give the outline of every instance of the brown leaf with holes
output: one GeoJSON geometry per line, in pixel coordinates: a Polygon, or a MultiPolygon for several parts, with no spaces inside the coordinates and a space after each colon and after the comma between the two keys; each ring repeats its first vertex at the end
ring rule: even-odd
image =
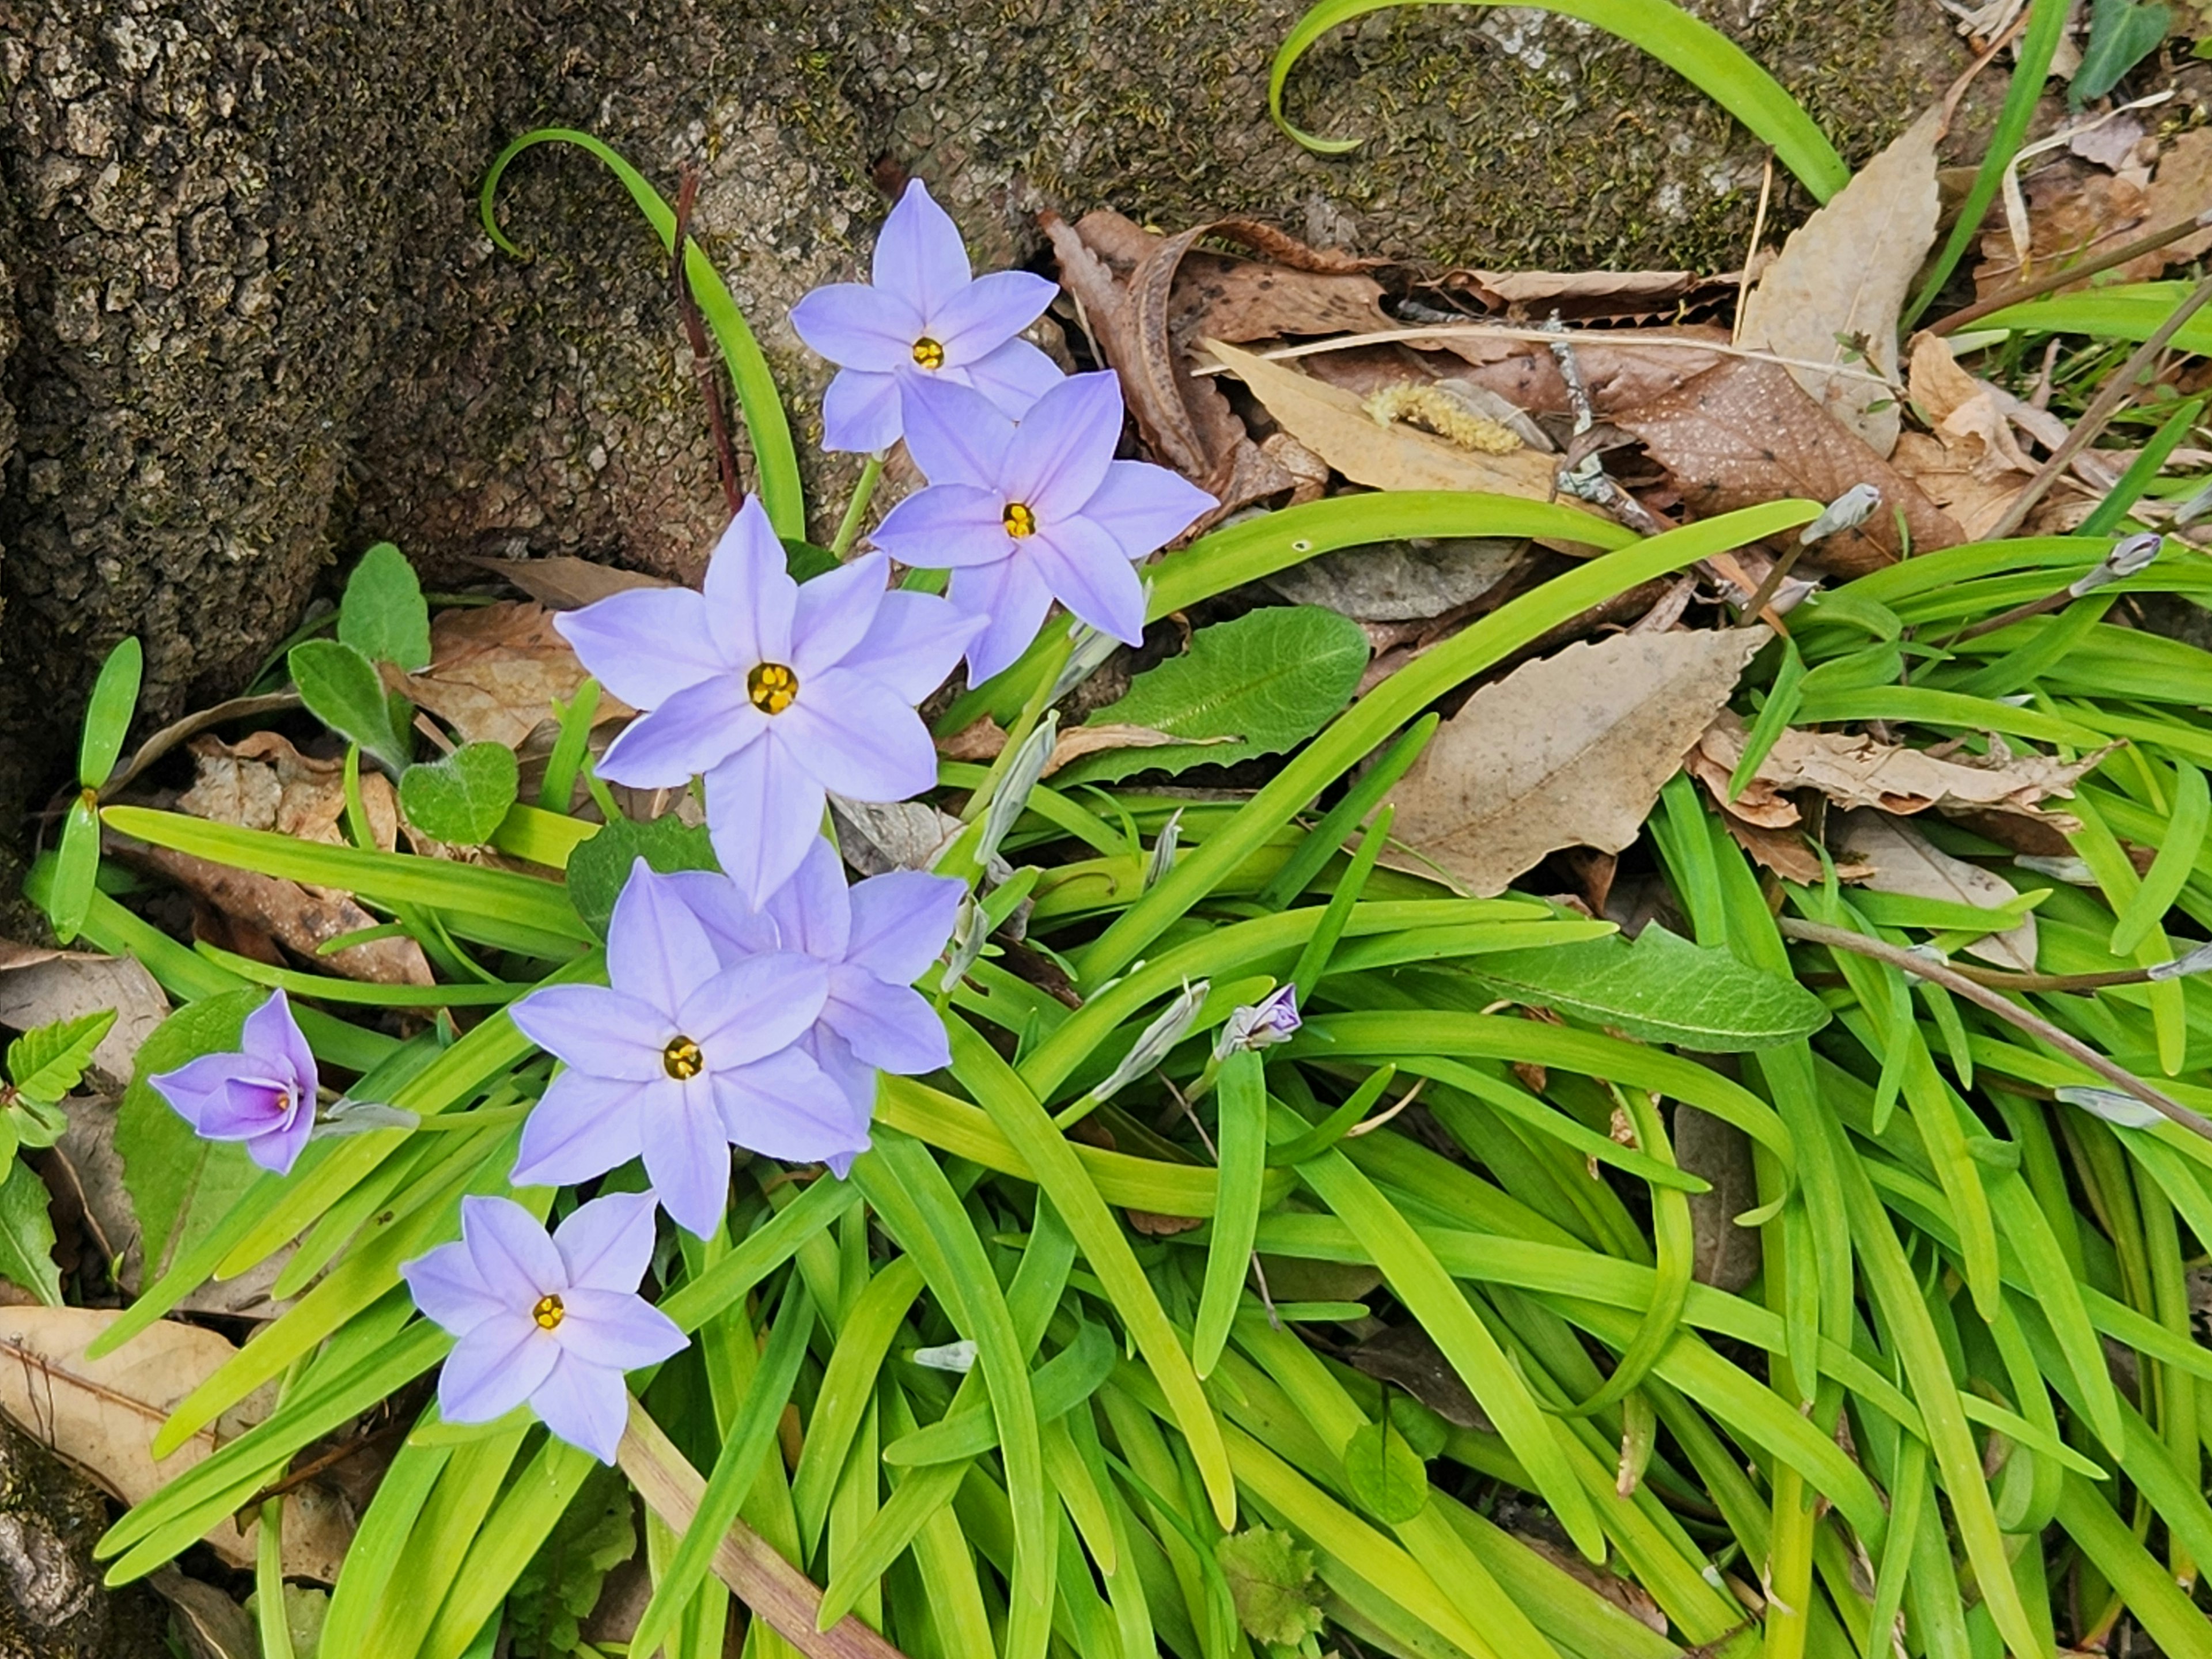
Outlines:
{"type": "Polygon", "coordinates": [[[1894,562],[1901,552],[1894,514],[1903,512],[1916,550],[1923,552],[1958,544],[1966,538],[1960,526],[1913,483],[1820,408],[1781,365],[1763,359],[1726,359],[1665,396],[1612,417],[1615,424],[1642,440],[1653,458],[1668,470],[1684,506],[1702,518],[1796,495],[1826,502],[1862,482],[1881,490],[1882,502],[1861,526],[1833,535],[1807,550],[1806,562],[1842,575],[1858,575],[1894,562]]]}
{"type": "Polygon", "coordinates": [[[1765,627],[1617,636],[1571,645],[1477,691],[1457,714],[1445,721],[1390,797],[1397,810],[1392,839],[1444,869],[1477,896],[1492,896],[1555,848],[1580,845],[1617,853],[1636,840],[1661,788],[1730,696],[1743,668],[1770,636],[1765,627]]]}
{"type": "MultiPolygon", "coordinates": [[[[439,612],[431,629],[433,659],[427,670],[401,678],[397,689],[452,726],[463,741],[488,741],[518,749],[540,723],[556,719],[553,700],[568,701],[586,676],[573,649],[554,626],[554,613],[536,602],[516,601],[439,612]]],[[[628,716],[635,711],[604,693],[594,714],[594,725],[628,716]]]]}

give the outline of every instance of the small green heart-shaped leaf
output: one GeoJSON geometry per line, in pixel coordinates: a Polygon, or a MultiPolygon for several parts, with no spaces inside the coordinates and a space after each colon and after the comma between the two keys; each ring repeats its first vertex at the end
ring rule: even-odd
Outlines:
{"type": "Polygon", "coordinates": [[[295,645],[288,654],[288,669],[309,713],[396,772],[408,763],[410,744],[373,661],[359,649],[341,641],[318,639],[295,645]]]}
{"type": "Polygon", "coordinates": [[[1411,1520],[1424,1510],[1431,1496],[1425,1464],[1403,1437],[1392,1427],[1387,1417],[1382,1423],[1364,1424],[1354,1432],[1342,1455],[1347,1485],[1353,1500],[1378,1520],[1392,1526],[1411,1520]]]}
{"type": "Polygon", "coordinates": [[[2158,47],[2172,27],[2172,9],[2163,3],[2142,3],[2140,0],[2094,0],[2087,44],[2069,88],[2069,104],[2075,110],[2111,91],[2125,75],[2158,47]]]}
{"type": "Polygon", "coordinates": [[[382,542],[369,549],[349,577],[341,602],[337,637],[373,660],[388,661],[410,672],[427,667],[431,660],[428,610],[416,575],[410,563],[393,544],[382,542]]]}
{"type": "Polygon", "coordinates": [[[127,733],[143,678],[143,652],[139,640],[133,635],[118,643],[103,663],[88,703],[80,747],[79,782],[84,787],[97,790],[104,785],[114,769],[127,733]]]}
{"type": "Polygon", "coordinates": [[[567,867],[568,892],[580,916],[598,933],[605,933],[616,901],[641,856],[653,870],[665,873],[691,870],[715,871],[720,869],[704,826],[686,826],[672,815],[643,823],[618,818],[576,847],[567,867]]]}
{"type": "Polygon", "coordinates": [[[409,767],[401,776],[398,787],[399,805],[411,825],[433,839],[459,845],[480,845],[488,842],[516,801],[519,784],[518,766],[513,751],[499,744],[474,741],[437,760],[409,767]]]}

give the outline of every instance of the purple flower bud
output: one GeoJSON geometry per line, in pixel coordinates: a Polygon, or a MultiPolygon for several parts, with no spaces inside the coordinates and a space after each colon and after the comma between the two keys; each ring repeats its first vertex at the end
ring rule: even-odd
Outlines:
{"type": "Polygon", "coordinates": [[[418,1309],[459,1340],[440,1373],[439,1403],[442,1419],[455,1425],[489,1422],[527,1402],[553,1435],[611,1465],[629,1415],[625,1372],[659,1363],[685,1347],[685,1337],[670,1319],[636,1294],[653,1249],[655,1196],[650,1192],[606,1195],[579,1206],[550,1236],[524,1206],[502,1198],[474,1195],[461,1201],[463,1237],[400,1266],[418,1309]]]}
{"type": "Polygon", "coordinates": [[[1239,1050],[1267,1047],[1288,1042],[1303,1024],[1297,1005],[1296,984],[1286,982],[1255,1005],[1234,1008],[1217,1042],[1215,1057],[1223,1060],[1239,1050]]]}
{"type": "Polygon", "coordinates": [[[242,1141],[250,1158],[258,1164],[281,1175],[289,1173],[313,1130],[319,1083],[314,1058],[289,1009],[285,992],[280,988],[244,1020],[240,1051],[204,1055],[172,1072],[151,1076],[149,1084],[204,1139],[242,1141]]]}

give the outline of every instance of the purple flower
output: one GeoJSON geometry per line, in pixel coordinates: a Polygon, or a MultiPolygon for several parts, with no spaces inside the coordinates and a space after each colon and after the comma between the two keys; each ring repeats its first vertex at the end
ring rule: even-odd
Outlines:
{"type": "Polygon", "coordinates": [[[824,447],[834,450],[882,453],[901,436],[905,388],[939,380],[975,388],[1007,416],[1018,416],[1061,375],[1041,349],[1018,337],[1051,303],[1056,284],[1032,273],[1008,270],[974,278],[957,228],[915,179],[890,211],[877,240],[872,264],[873,287],[852,283],[826,286],[806,295],[791,313],[793,327],[808,346],[841,368],[823,397],[824,447]]]}
{"type": "Polygon", "coordinates": [[[444,1420],[460,1425],[494,1421],[527,1401],[552,1434],[611,1465],[629,1415],[624,1372],[665,1360],[685,1346],[685,1337],[670,1319],[636,1294],[653,1251],[654,1197],[650,1192],[605,1195],[579,1206],[550,1236],[524,1206],[504,1198],[471,1195],[461,1201],[463,1237],[402,1265],[400,1271],[422,1312],[459,1339],[439,1376],[439,1407],[444,1420]]]}
{"type": "Polygon", "coordinates": [[[952,569],[950,598],[961,611],[988,620],[968,650],[971,681],[981,682],[1013,662],[1031,641],[1054,598],[1091,626],[1132,645],[1140,641],[1146,600],[1132,562],[1144,559],[1217,503],[1214,498],[1164,467],[1114,459],[1124,412],[1118,381],[1111,372],[1070,376],[1043,394],[1017,425],[972,390],[935,381],[916,386],[908,399],[907,444],[930,484],[892,507],[873,537],[876,544],[905,564],[952,569]]]}
{"type": "Polygon", "coordinates": [[[519,1184],[565,1184],[586,1180],[639,1157],[672,1218],[696,1236],[709,1235],[724,1212],[732,1142],[776,1159],[806,1163],[854,1153],[866,1146],[866,1125],[856,1127],[812,1060],[791,1046],[812,1024],[828,996],[829,975],[821,963],[790,951],[770,951],[723,967],[703,927],[672,884],[639,860],[613,910],[607,952],[610,986],[560,985],[540,988],[512,1006],[512,1018],[526,1036],[567,1063],[526,1122],[513,1179],[519,1184]]]}
{"type": "Polygon", "coordinates": [[[938,757],[915,706],[944,679],[978,623],[934,596],[886,590],[887,560],[866,556],[799,586],[788,575],[783,550],[757,500],[748,499],[714,550],[701,594],[680,587],[625,592],[556,619],[586,668],[617,697],[649,712],[622,732],[599,767],[601,776],[640,787],[676,787],[705,773],[709,830],[720,864],[756,905],[789,878],[820,829],[827,791],[866,802],[900,801],[935,785],[938,757]]]}
{"type": "Polygon", "coordinates": [[[1233,1009],[1220,1034],[1215,1048],[1215,1057],[1220,1060],[1240,1050],[1265,1048],[1290,1041],[1303,1024],[1297,1005],[1296,983],[1285,983],[1255,1006],[1240,1006],[1233,1009]]]}
{"type": "Polygon", "coordinates": [[[243,1021],[240,1052],[206,1054],[149,1080],[155,1090],[205,1139],[242,1141],[254,1163],[281,1175],[289,1173],[313,1131],[319,1079],[313,1053],[293,1017],[284,992],[281,988],[243,1021]]]}
{"type": "MultiPolygon", "coordinates": [[[[726,878],[705,872],[681,872],[667,880],[706,928],[721,962],[741,963],[773,949],[803,953],[827,971],[827,994],[815,1023],[799,1042],[842,1091],[864,1146],[875,1102],[877,1072],[918,1075],[951,1064],[943,1019],[912,984],[941,953],[965,890],[962,882],[915,871],[893,871],[847,887],[837,854],[827,842],[817,841],[791,881],[755,912],[726,878]]],[[[830,1166],[842,1176],[850,1157],[830,1166]]]]}

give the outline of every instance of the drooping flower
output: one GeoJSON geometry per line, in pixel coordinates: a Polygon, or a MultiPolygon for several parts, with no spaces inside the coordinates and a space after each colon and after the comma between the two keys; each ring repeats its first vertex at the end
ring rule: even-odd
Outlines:
{"type": "Polygon", "coordinates": [[[1260,1048],[1289,1042],[1304,1023],[1297,1006],[1297,986],[1288,981],[1262,999],[1260,1004],[1234,1007],[1218,1039],[1214,1053],[1218,1060],[1240,1050],[1260,1048]]]}
{"type": "Polygon", "coordinates": [[[586,1180],[639,1157],[671,1217],[696,1236],[711,1234],[726,1206],[731,1144],[781,1160],[809,1162],[843,1157],[866,1146],[866,1125],[856,1130],[814,1060],[793,1046],[822,1012],[830,977],[821,963],[791,950],[769,950],[724,967],[704,927],[672,885],[639,860],[613,910],[606,952],[610,986],[562,985],[541,988],[512,1006],[512,1017],[524,1033],[566,1064],[526,1123],[513,1178],[518,1184],[563,1184],[586,1180]]]}
{"type": "Polygon", "coordinates": [[[828,792],[870,803],[903,800],[936,783],[937,756],[915,706],[944,679],[978,623],[934,596],[887,590],[888,561],[871,555],[799,586],[788,574],[784,551],[757,500],[748,499],[713,552],[702,593],[678,588],[628,591],[556,619],[586,667],[617,696],[648,712],[619,735],[598,769],[602,777],[641,787],[676,787],[704,773],[709,831],[720,864],[756,905],[786,881],[817,835],[828,792]]]}
{"type": "Polygon", "coordinates": [[[402,1265],[400,1270],[420,1310],[458,1339],[440,1374],[438,1394],[441,1416],[455,1425],[490,1422],[527,1401],[552,1434],[611,1465],[629,1415],[624,1373],[667,1359],[687,1345],[678,1327],[637,1293],[653,1249],[653,1194],[611,1194],[580,1206],[550,1235],[522,1206],[504,1198],[471,1195],[461,1201],[463,1237],[402,1265]]]}
{"type": "Polygon", "coordinates": [[[969,388],[933,381],[915,386],[908,398],[907,444],[929,485],[894,506],[873,536],[875,544],[903,563],[951,569],[950,599],[963,613],[988,620],[967,651],[971,680],[981,682],[1012,663],[1030,643],[1055,598],[1085,623],[1128,644],[1140,641],[1146,600],[1133,566],[1217,504],[1214,498],[1164,467],[1114,459],[1124,412],[1118,381],[1111,372],[1070,376],[1043,393],[1017,425],[969,388]]]}
{"type": "Polygon", "coordinates": [[[1061,376],[1044,352],[1018,336],[1042,314],[1057,290],[1054,283],[1031,273],[1008,270],[975,278],[957,228],[920,180],[913,180],[889,214],[875,244],[872,285],[843,283],[814,289],[793,309],[792,323],[805,344],[841,368],[823,397],[824,447],[831,450],[881,453],[902,435],[904,389],[933,379],[974,388],[1008,416],[1018,416],[1061,376]]]}
{"type": "Polygon", "coordinates": [[[205,1139],[241,1141],[249,1157],[258,1164],[281,1175],[289,1173],[313,1131],[319,1081],[314,1056],[290,1011],[286,994],[281,988],[243,1021],[240,1051],[203,1055],[171,1072],[149,1077],[151,1086],[205,1139]]]}
{"type": "Polygon", "coordinates": [[[951,1060],[942,1018],[912,984],[941,953],[966,889],[962,882],[916,871],[892,871],[847,887],[837,854],[827,842],[817,841],[792,880],[755,912],[726,878],[707,872],[683,872],[667,879],[702,921],[724,963],[743,962],[768,949],[799,952],[820,964],[827,974],[827,994],[813,1025],[799,1041],[840,1090],[865,1146],[879,1071],[913,1076],[946,1066],[951,1060]]]}

